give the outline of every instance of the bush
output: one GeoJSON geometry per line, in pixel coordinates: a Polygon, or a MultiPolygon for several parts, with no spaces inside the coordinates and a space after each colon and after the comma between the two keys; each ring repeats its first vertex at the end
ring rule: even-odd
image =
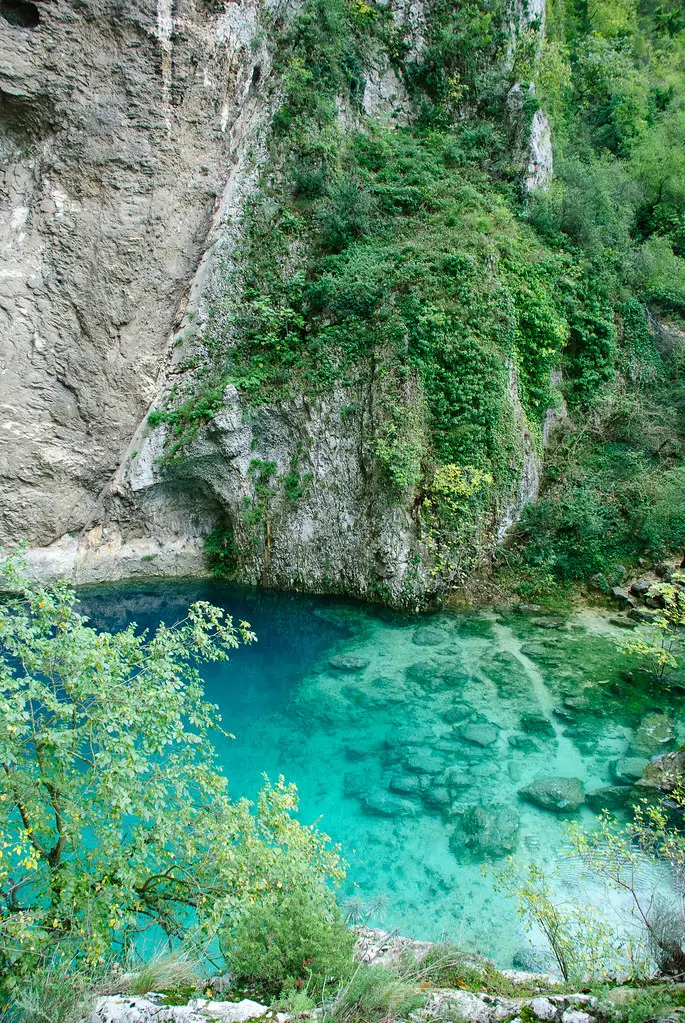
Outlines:
{"type": "Polygon", "coordinates": [[[350,980],[342,986],[335,998],[326,1007],[327,1013],[338,1023],[378,1023],[382,1021],[403,1019],[422,1005],[424,999],[418,990],[415,981],[401,979],[392,971],[386,967],[374,965],[360,965],[350,980]]]}
{"type": "Polygon", "coordinates": [[[334,188],[329,195],[318,204],[315,210],[315,217],[321,233],[323,247],[329,252],[339,252],[353,241],[365,237],[373,231],[378,214],[377,202],[374,196],[354,181],[343,181],[334,188]]]}
{"type": "Polygon", "coordinates": [[[302,990],[316,1001],[320,1000],[325,990],[349,978],[352,972],[355,937],[345,926],[333,900],[322,895],[313,898],[299,892],[292,892],[269,904],[254,905],[234,929],[227,928],[222,932],[221,942],[228,968],[240,983],[255,985],[271,997],[281,995],[288,997],[295,991],[302,990]]]}
{"type": "Polygon", "coordinates": [[[234,537],[233,530],[229,527],[218,526],[205,537],[203,546],[207,568],[211,571],[214,576],[221,579],[231,579],[235,575],[239,562],[239,550],[234,537]]]}
{"type": "Polygon", "coordinates": [[[82,1023],[92,1010],[96,995],[93,971],[80,970],[78,963],[57,956],[26,979],[17,994],[9,1019],[15,1023],[82,1023]]]}

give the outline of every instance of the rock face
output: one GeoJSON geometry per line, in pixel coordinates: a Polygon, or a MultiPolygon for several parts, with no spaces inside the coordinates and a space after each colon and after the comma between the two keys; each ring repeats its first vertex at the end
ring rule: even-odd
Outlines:
{"type": "Polygon", "coordinates": [[[218,1002],[206,999],[192,999],[187,1005],[165,1007],[147,997],[127,996],[109,996],[98,999],[92,1017],[92,1023],[210,1023],[241,1023],[264,1016],[268,1007],[249,999],[244,999],[238,1003],[226,1002],[218,1002]]]}
{"type": "MultiPolygon", "coordinates": [[[[270,58],[259,23],[258,0],[130,0],[38,0],[29,19],[0,18],[0,209],[3,431],[0,458],[0,544],[28,540],[36,573],[83,583],[130,577],[202,574],[204,537],[217,527],[231,531],[241,549],[240,580],[278,588],[345,593],[414,608],[441,590],[432,568],[429,538],[422,536],[415,493],[398,500],[377,466],[378,425],[383,419],[383,372],[371,367],[356,383],[310,399],[298,397],[247,409],[231,385],[223,394],[223,410],[200,430],[173,465],[162,463],[167,427],[148,428],[147,413],[162,406],[186,371],[189,336],[204,325],[235,245],[241,212],[263,165],[265,131],[279,92],[270,88],[270,58]],[[275,467],[266,485],[252,469],[255,463],[275,467]],[[296,477],[297,501],[282,484],[296,477]],[[245,530],[245,507],[252,511],[252,529],[245,530]]],[[[487,534],[503,536],[538,490],[539,446],[527,430],[513,364],[509,369],[509,401],[516,422],[519,478],[494,506],[487,534]]],[[[382,54],[368,73],[363,105],[367,114],[403,120],[408,102],[401,81],[382,54]]],[[[395,18],[409,27],[411,52],[422,49],[422,4],[395,0],[395,18]]],[[[267,6],[278,18],[290,8],[290,0],[269,0],[267,6]]],[[[523,6],[517,20],[542,17],[523,6]]]]}
{"type": "Polygon", "coordinates": [[[6,543],[25,538],[34,546],[46,545],[87,525],[95,502],[120,465],[137,425],[155,395],[171,337],[177,328],[227,182],[235,178],[261,105],[257,89],[266,55],[251,47],[259,5],[253,0],[238,5],[176,1],[155,0],[62,0],[22,5],[35,12],[34,25],[0,16],[0,250],[0,321],[3,421],[0,460],[0,539],[6,543]]]}

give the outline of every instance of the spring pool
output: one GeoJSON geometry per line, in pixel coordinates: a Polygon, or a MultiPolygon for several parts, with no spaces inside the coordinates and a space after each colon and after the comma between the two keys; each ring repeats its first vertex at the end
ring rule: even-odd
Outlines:
{"type": "Polygon", "coordinates": [[[595,899],[578,866],[565,852],[564,821],[567,817],[591,825],[596,815],[587,803],[569,813],[548,811],[522,799],[518,790],[552,777],[566,777],[571,803],[580,781],[586,794],[608,786],[611,793],[589,798],[594,807],[621,802],[622,791],[615,781],[630,760],[647,758],[685,741],[685,691],[675,688],[659,691],[630,678],[631,660],[619,650],[626,633],[599,613],[587,612],[564,619],[508,613],[439,613],[417,618],[348,602],[195,583],[164,582],[82,590],[81,609],[97,628],[119,629],[134,621],[142,628],[179,620],[190,601],[208,599],[251,623],[259,642],[237,651],[229,663],[204,667],[207,698],[219,705],[225,727],[235,735],[233,741],[217,736],[216,747],[233,796],[255,797],[264,773],[296,782],[301,798],[300,818],[306,822],[320,818],[320,827],[341,844],[350,868],[342,899],[359,900],[362,918],[372,909],[371,923],[427,940],[448,937],[494,959],[502,967],[524,963],[527,941],[511,901],[493,890],[493,869],[503,855],[555,868],[565,897],[595,899]]]}

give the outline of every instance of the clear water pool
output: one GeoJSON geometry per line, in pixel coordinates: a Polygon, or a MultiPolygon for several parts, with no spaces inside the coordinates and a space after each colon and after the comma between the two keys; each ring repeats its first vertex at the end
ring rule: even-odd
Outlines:
{"type": "Polygon", "coordinates": [[[659,692],[622,675],[632,665],[615,645],[626,635],[599,614],[586,613],[564,622],[521,615],[445,613],[416,618],[357,604],[199,584],[168,583],[123,586],[82,592],[82,608],[96,626],[117,629],[135,621],[143,628],[177,620],[192,599],[209,599],[252,623],[259,643],[238,651],[229,663],[204,668],[208,699],[217,703],[235,740],[218,739],[217,748],[234,796],[255,796],[264,771],[273,778],[281,774],[299,786],[302,820],[321,819],[320,825],[342,848],[350,867],[344,897],[358,897],[369,906],[379,895],[382,903],[370,921],[419,938],[438,939],[446,935],[508,966],[527,942],[511,902],[493,891],[493,874],[482,867],[506,854],[560,868],[560,883],[568,895],[583,898],[586,884],[575,863],[564,855],[564,820],[567,815],[591,825],[596,816],[586,805],[570,815],[548,812],[520,799],[519,790],[530,782],[552,776],[577,778],[588,792],[613,783],[611,763],[625,756],[650,756],[685,740],[685,693],[677,689],[659,692]]]}

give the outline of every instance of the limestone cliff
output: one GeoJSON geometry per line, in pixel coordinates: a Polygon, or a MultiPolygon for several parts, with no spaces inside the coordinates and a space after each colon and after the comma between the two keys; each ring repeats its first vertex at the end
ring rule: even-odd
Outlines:
{"type": "Polygon", "coordinates": [[[131,437],[157,391],[170,340],[178,326],[226,184],[246,150],[255,115],[263,54],[255,43],[256,3],[227,4],[187,0],[157,0],[46,0],[35,4],[19,0],[0,2],[0,247],[0,296],[3,426],[2,436],[0,526],[2,540],[44,545],[86,526],[93,504],[119,465],[131,437]]]}
{"type": "MultiPolygon", "coordinates": [[[[370,358],[360,370],[354,388],[333,386],[327,394],[302,394],[250,407],[233,384],[225,386],[222,410],[208,418],[176,459],[168,460],[169,429],[146,424],[150,408],[162,409],[195,372],[196,339],[222,298],[217,282],[231,262],[244,206],[264,163],[264,137],[279,91],[270,78],[271,51],[265,42],[256,1],[208,0],[50,0],[0,0],[0,140],[4,170],[0,212],[4,430],[1,469],[0,533],[4,542],[29,541],[37,566],[82,582],[138,575],[201,573],[203,538],[217,526],[229,530],[241,554],[236,577],[277,587],[347,593],[415,607],[469,567],[456,564],[449,573],[435,571],[435,543],[421,519],[422,486],[394,494],[376,458],[387,388],[382,365],[370,358]]],[[[538,487],[540,437],[532,434],[520,402],[514,362],[508,364],[508,413],[517,436],[511,461],[514,483],[496,499],[475,554],[505,533],[538,487]]],[[[367,69],[362,115],[406,121],[410,104],[402,80],[381,52],[367,69]]],[[[394,12],[415,57],[424,47],[422,7],[398,4],[394,12]]],[[[549,144],[534,127],[526,186],[544,183],[549,176],[549,144]]],[[[407,411],[422,384],[416,377],[408,381],[407,411]]],[[[342,124],[360,117],[341,105],[342,124]]]]}

